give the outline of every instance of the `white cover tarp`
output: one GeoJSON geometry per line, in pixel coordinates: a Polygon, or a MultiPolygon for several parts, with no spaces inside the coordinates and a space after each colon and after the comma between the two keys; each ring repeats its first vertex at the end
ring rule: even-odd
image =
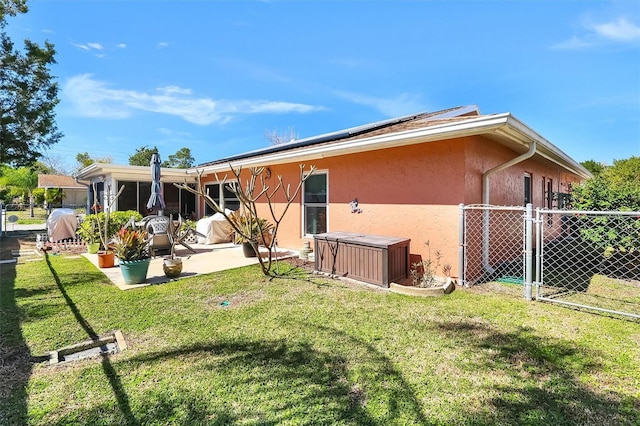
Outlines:
{"type": "MultiPolygon", "coordinates": [[[[221,213],[217,213],[212,216],[203,218],[198,221],[196,225],[196,231],[205,236],[206,237],[198,237],[198,244],[215,244],[229,242],[232,240],[231,234],[233,230],[231,226],[221,213]]],[[[232,210],[225,210],[226,214],[231,214],[232,210]]]]}
{"type": "Polygon", "coordinates": [[[72,209],[61,208],[59,209],[54,209],[48,217],[46,222],[48,235],[51,242],[55,242],[66,239],[75,239],[76,235],[77,221],[76,212],[72,209]]]}

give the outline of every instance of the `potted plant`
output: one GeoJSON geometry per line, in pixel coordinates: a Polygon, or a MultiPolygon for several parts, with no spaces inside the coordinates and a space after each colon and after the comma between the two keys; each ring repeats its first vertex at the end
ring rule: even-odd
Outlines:
{"type": "Polygon", "coordinates": [[[115,254],[118,258],[123,277],[126,284],[136,284],[143,283],[146,279],[147,274],[151,257],[149,251],[149,237],[147,232],[143,230],[136,230],[124,227],[116,233],[111,242],[111,246],[115,254]]]}
{"type": "Polygon", "coordinates": [[[261,245],[269,246],[271,237],[271,231],[274,225],[262,218],[256,218],[249,214],[243,214],[239,210],[228,216],[236,230],[234,240],[235,244],[241,244],[245,257],[256,257],[258,246],[261,245]]]}
{"type": "Polygon", "coordinates": [[[88,215],[85,219],[80,225],[76,233],[80,239],[87,243],[87,249],[88,253],[92,254],[96,254],[100,248],[100,235],[98,231],[97,221],[97,217],[94,215],[88,215]]]}
{"type": "Polygon", "coordinates": [[[170,255],[163,257],[163,270],[167,278],[176,278],[181,274],[183,266],[182,258],[175,256],[175,249],[177,244],[184,244],[184,240],[191,234],[191,225],[183,221],[181,216],[178,216],[178,223],[175,225],[171,214],[167,231],[170,242],[170,255]]]}
{"type": "MultiPolygon", "coordinates": [[[[110,195],[110,185],[107,184],[106,197],[109,201],[103,212],[98,213],[98,208],[95,209],[96,213],[96,222],[102,250],[98,252],[98,266],[101,268],[108,268],[114,266],[114,253],[110,246],[110,238],[111,236],[109,224],[111,208],[125,188],[123,184],[117,194],[112,199],[110,195]]],[[[97,185],[93,182],[93,193],[98,195],[97,185]]],[[[97,202],[93,206],[100,206],[97,202]]]]}

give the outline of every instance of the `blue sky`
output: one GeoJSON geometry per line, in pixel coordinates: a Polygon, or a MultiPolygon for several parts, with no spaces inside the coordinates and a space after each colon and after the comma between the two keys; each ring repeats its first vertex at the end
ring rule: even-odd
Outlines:
{"type": "Polygon", "coordinates": [[[483,114],[509,112],[578,161],[593,159],[606,163],[640,154],[640,2],[634,0],[612,1],[218,1],[93,1],[31,0],[28,14],[8,19],[7,31],[16,43],[25,38],[54,42],[58,54],[53,71],[60,85],[57,123],[65,136],[47,155],[60,158],[73,169],[76,153],[87,151],[92,157],[109,157],[121,165],[141,146],[157,146],[163,159],[185,146],[191,149],[197,164],[270,145],[266,133],[293,133],[302,138],[415,112],[437,110],[476,103],[483,114]]]}

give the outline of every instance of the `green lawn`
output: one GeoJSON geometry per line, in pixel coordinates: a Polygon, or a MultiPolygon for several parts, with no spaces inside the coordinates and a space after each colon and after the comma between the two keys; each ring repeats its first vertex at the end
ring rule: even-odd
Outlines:
{"type": "Polygon", "coordinates": [[[17,216],[18,219],[16,223],[19,224],[38,224],[45,223],[47,218],[47,211],[40,207],[34,207],[34,217],[31,217],[29,206],[27,205],[21,210],[7,210],[6,215],[7,221],[10,216],[17,216]]]}
{"type": "Polygon", "coordinates": [[[132,424],[355,425],[494,425],[505,424],[560,425],[564,424],[631,425],[640,421],[640,323],[524,300],[508,285],[487,291],[459,289],[447,297],[426,299],[406,297],[363,286],[317,278],[264,280],[257,266],[181,280],[177,282],[121,292],[84,258],[53,257],[12,267],[0,265],[0,424],[76,425],[132,424]],[[120,328],[130,347],[120,354],[53,367],[36,361],[48,351],[120,328]]]}

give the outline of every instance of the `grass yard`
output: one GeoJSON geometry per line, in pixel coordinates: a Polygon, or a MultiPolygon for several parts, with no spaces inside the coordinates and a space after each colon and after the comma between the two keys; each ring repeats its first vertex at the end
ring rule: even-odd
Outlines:
{"type": "Polygon", "coordinates": [[[180,280],[172,283],[127,291],[118,290],[84,258],[50,256],[43,260],[14,266],[0,265],[0,424],[73,425],[222,425],[231,424],[254,425],[513,425],[638,425],[640,418],[640,323],[523,300],[513,286],[493,284],[469,290],[459,289],[447,297],[424,299],[402,296],[361,285],[317,278],[264,280],[256,266],[180,280]],[[130,347],[122,353],[53,367],[37,362],[46,352],[121,328],[130,347]]]}
{"type": "Polygon", "coordinates": [[[34,207],[34,217],[31,217],[30,210],[28,204],[19,210],[7,210],[6,213],[7,221],[9,216],[17,216],[18,219],[16,223],[19,224],[41,224],[46,222],[47,216],[47,212],[44,208],[40,207],[34,207]]]}

